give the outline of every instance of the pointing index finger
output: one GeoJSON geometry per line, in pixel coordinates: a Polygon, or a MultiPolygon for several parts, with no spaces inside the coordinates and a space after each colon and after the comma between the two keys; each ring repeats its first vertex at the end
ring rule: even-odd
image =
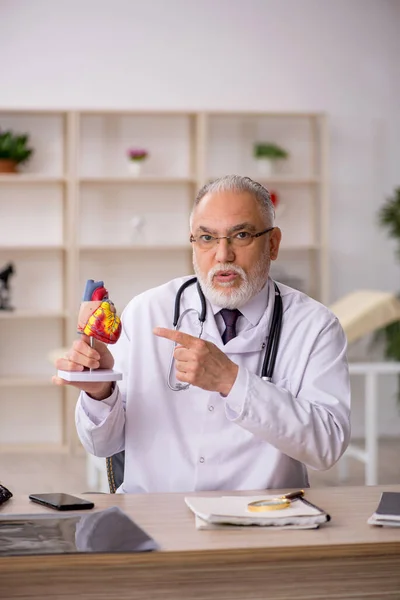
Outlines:
{"type": "Polygon", "coordinates": [[[199,342],[198,338],[190,335],[183,332],[160,327],[153,328],[153,333],[158,336],[171,340],[189,349],[195,346],[199,342]]]}

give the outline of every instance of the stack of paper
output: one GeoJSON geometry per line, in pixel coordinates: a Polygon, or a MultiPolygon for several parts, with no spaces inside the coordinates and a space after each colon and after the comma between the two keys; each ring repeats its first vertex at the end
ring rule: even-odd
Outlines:
{"type": "Polygon", "coordinates": [[[264,495],[262,496],[238,496],[204,497],[189,496],[184,499],[186,503],[196,516],[196,528],[201,529],[212,529],[226,525],[245,526],[251,525],[262,526],[269,526],[292,529],[312,529],[330,520],[329,515],[303,498],[293,500],[288,507],[276,510],[270,510],[263,512],[250,512],[247,505],[252,502],[276,498],[276,496],[264,495]]]}
{"type": "Polygon", "coordinates": [[[383,492],[377,509],[368,520],[368,524],[373,525],[396,527],[400,527],[400,492],[383,492]]]}

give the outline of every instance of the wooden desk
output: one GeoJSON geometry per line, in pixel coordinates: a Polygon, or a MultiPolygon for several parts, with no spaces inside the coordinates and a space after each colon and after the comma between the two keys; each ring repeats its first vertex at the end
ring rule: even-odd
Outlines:
{"type": "MultiPolygon", "coordinates": [[[[378,528],[367,525],[366,521],[377,505],[382,491],[400,491],[400,486],[316,489],[307,491],[308,498],[331,514],[333,520],[318,530],[279,531],[261,528],[242,528],[225,530],[199,531],[195,529],[193,515],[183,502],[184,494],[114,495],[90,495],[98,509],[115,505],[120,507],[159,542],[163,551],[143,554],[10,557],[0,558],[0,599],[37,599],[65,600],[72,598],[83,600],[121,599],[172,600],[186,599],[207,600],[255,599],[290,600],[343,599],[384,600],[400,598],[400,528],[378,528]]],[[[0,508],[0,513],[54,512],[29,501],[27,497],[16,497],[0,508]]]]}

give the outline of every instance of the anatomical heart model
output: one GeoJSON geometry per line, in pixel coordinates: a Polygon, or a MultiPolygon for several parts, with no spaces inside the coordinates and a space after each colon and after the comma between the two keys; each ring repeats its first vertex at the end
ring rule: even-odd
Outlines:
{"type": "Polygon", "coordinates": [[[117,315],[114,305],[110,300],[108,296],[108,291],[105,289],[103,281],[88,280],[86,285],[78,319],[78,333],[82,333],[108,344],[113,344],[118,340],[121,333],[121,323],[120,319],[117,315]]]}
{"type": "MultiPolygon", "coordinates": [[[[95,281],[91,279],[87,280],[79,313],[77,329],[78,333],[87,335],[90,339],[90,345],[95,348],[95,339],[108,344],[113,344],[117,342],[120,336],[122,327],[121,321],[116,312],[115,306],[109,297],[103,281],[95,281]]],[[[68,371],[58,370],[58,376],[69,381],[114,381],[122,379],[122,374],[110,369],[87,369],[83,371],[68,371]]]]}

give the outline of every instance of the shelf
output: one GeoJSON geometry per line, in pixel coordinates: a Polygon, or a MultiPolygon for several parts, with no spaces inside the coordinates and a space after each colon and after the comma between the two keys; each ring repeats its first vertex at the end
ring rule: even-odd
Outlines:
{"type": "Polygon", "coordinates": [[[160,109],[145,109],[147,108],[140,109],[106,108],[100,109],[83,109],[79,112],[82,117],[89,116],[137,116],[160,117],[166,117],[170,116],[172,117],[181,116],[194,117],[198,114],[194,111],[188,110],[160,109]]]}
{"type": "Polygon", "coordinates": [[[81,246],[79,247],[80,251],[85,252],[118,252],[133,251],[137,252],[142,251],[184,251],[191,250],[191,247],[188,242],[188,245],[118,245],[95,245],[81,246]]]}
{"type": "Polygon", "coordinates": [[[96,176],[92,177],[82,177],[79,179],[79,183],[86,184],[129,184],[192,184],[196,183],[195,178],[189,177],[161,177],[143,176],[139,177],[127,176],[119,176],[99,177],[96,176]]]}
{"type": "Polygon", "coordinates": [[[308,245],[302,244],[304,245],[286,245],[288,246],[282,245],[279,249],[279,253],[284,252],[298,252],[317,251],[321,250],[321,245],[317,244],[306,244],[308,245]]]}
{"type": "Polygon", "coordinates": [[[22,185],[23,184],[62,184],[66,182],[66,178],[57,176],[50,176],[35,174],[0,174],[0,185],[3,184],[9,185],[12,184],[22,185]]]}
{"type": "Polygon", "coordinates": [[[11,311],[4,310],[0,310],[0,319],[34,319],[38,320],[59,319],[67,318],[69,314],[65,311],[36,311],[32,309],[23,309],[19,310],[15,310],[11,311]]]}
{"type": "Polygon", "coordinates": [[[9,252],[41,252],[45,251],[49,252],[60,251],[65,251],[67,246],[63,245],[17,245],[13,246],[9,245],[5,246],[0,246],[0,253],[9,252]]]}
{"type": "Polygon", "coordinates": [[[48,377],[28,377],[22,376],[4,377],[0,377],[0,388],[5,387],[46,387],[53,386],[55,387],[51,380],[50,374],[48,377]]]}
{"type": "Polygon", "coordinates": [[[8,115],[6,114],[14,115],[19,115],[21,114],[33,116],[64,116],[68,113],[66,110],[54,108],[55,109],[39,108],[16,108],[10,106],[1,108],[0,115],[8,115]]]}
{"type": "Polygon", "coordinates": [[[0,454],[14,454],[35,453],[44,454],[48,456],[55,453],[63,454],[67,454],[69,451],[69,446],[55,443],[37,443],[33,442],[31,443],[14,443],[0,444],[0,454]]]}
{"type": "Polygon", "coordinates": [[[264,185],[314,185],[320,183],[320,178],[316,177],[304,178],[288,177],[277,177],[265,178],[254,175],[253,179],[264,185]]]}
{"type": "Polygon", "coordinates": [[[271,111],[266,112],[264,111],[240,111],[218,110],[214,110],[207,113],[209,117],[239,117],[243,118],[262,117],[285,118],[316,118],[324,116],[324,113],[293,112],[271,111]]]}
{"type": "MultiPolygon", "coordinates": [[[[249,177],[255,181],[267,187],[270,185],[315,185],[321,183],[320,177],[312,177],[304,178],[285,176],[266,178],[261,176],[257,174],[250,174],[249,177]]],[[[212,181],[213,179],[217,179],[219,176],[213,177],[208,177],[208,181],[212,181]]]]}

